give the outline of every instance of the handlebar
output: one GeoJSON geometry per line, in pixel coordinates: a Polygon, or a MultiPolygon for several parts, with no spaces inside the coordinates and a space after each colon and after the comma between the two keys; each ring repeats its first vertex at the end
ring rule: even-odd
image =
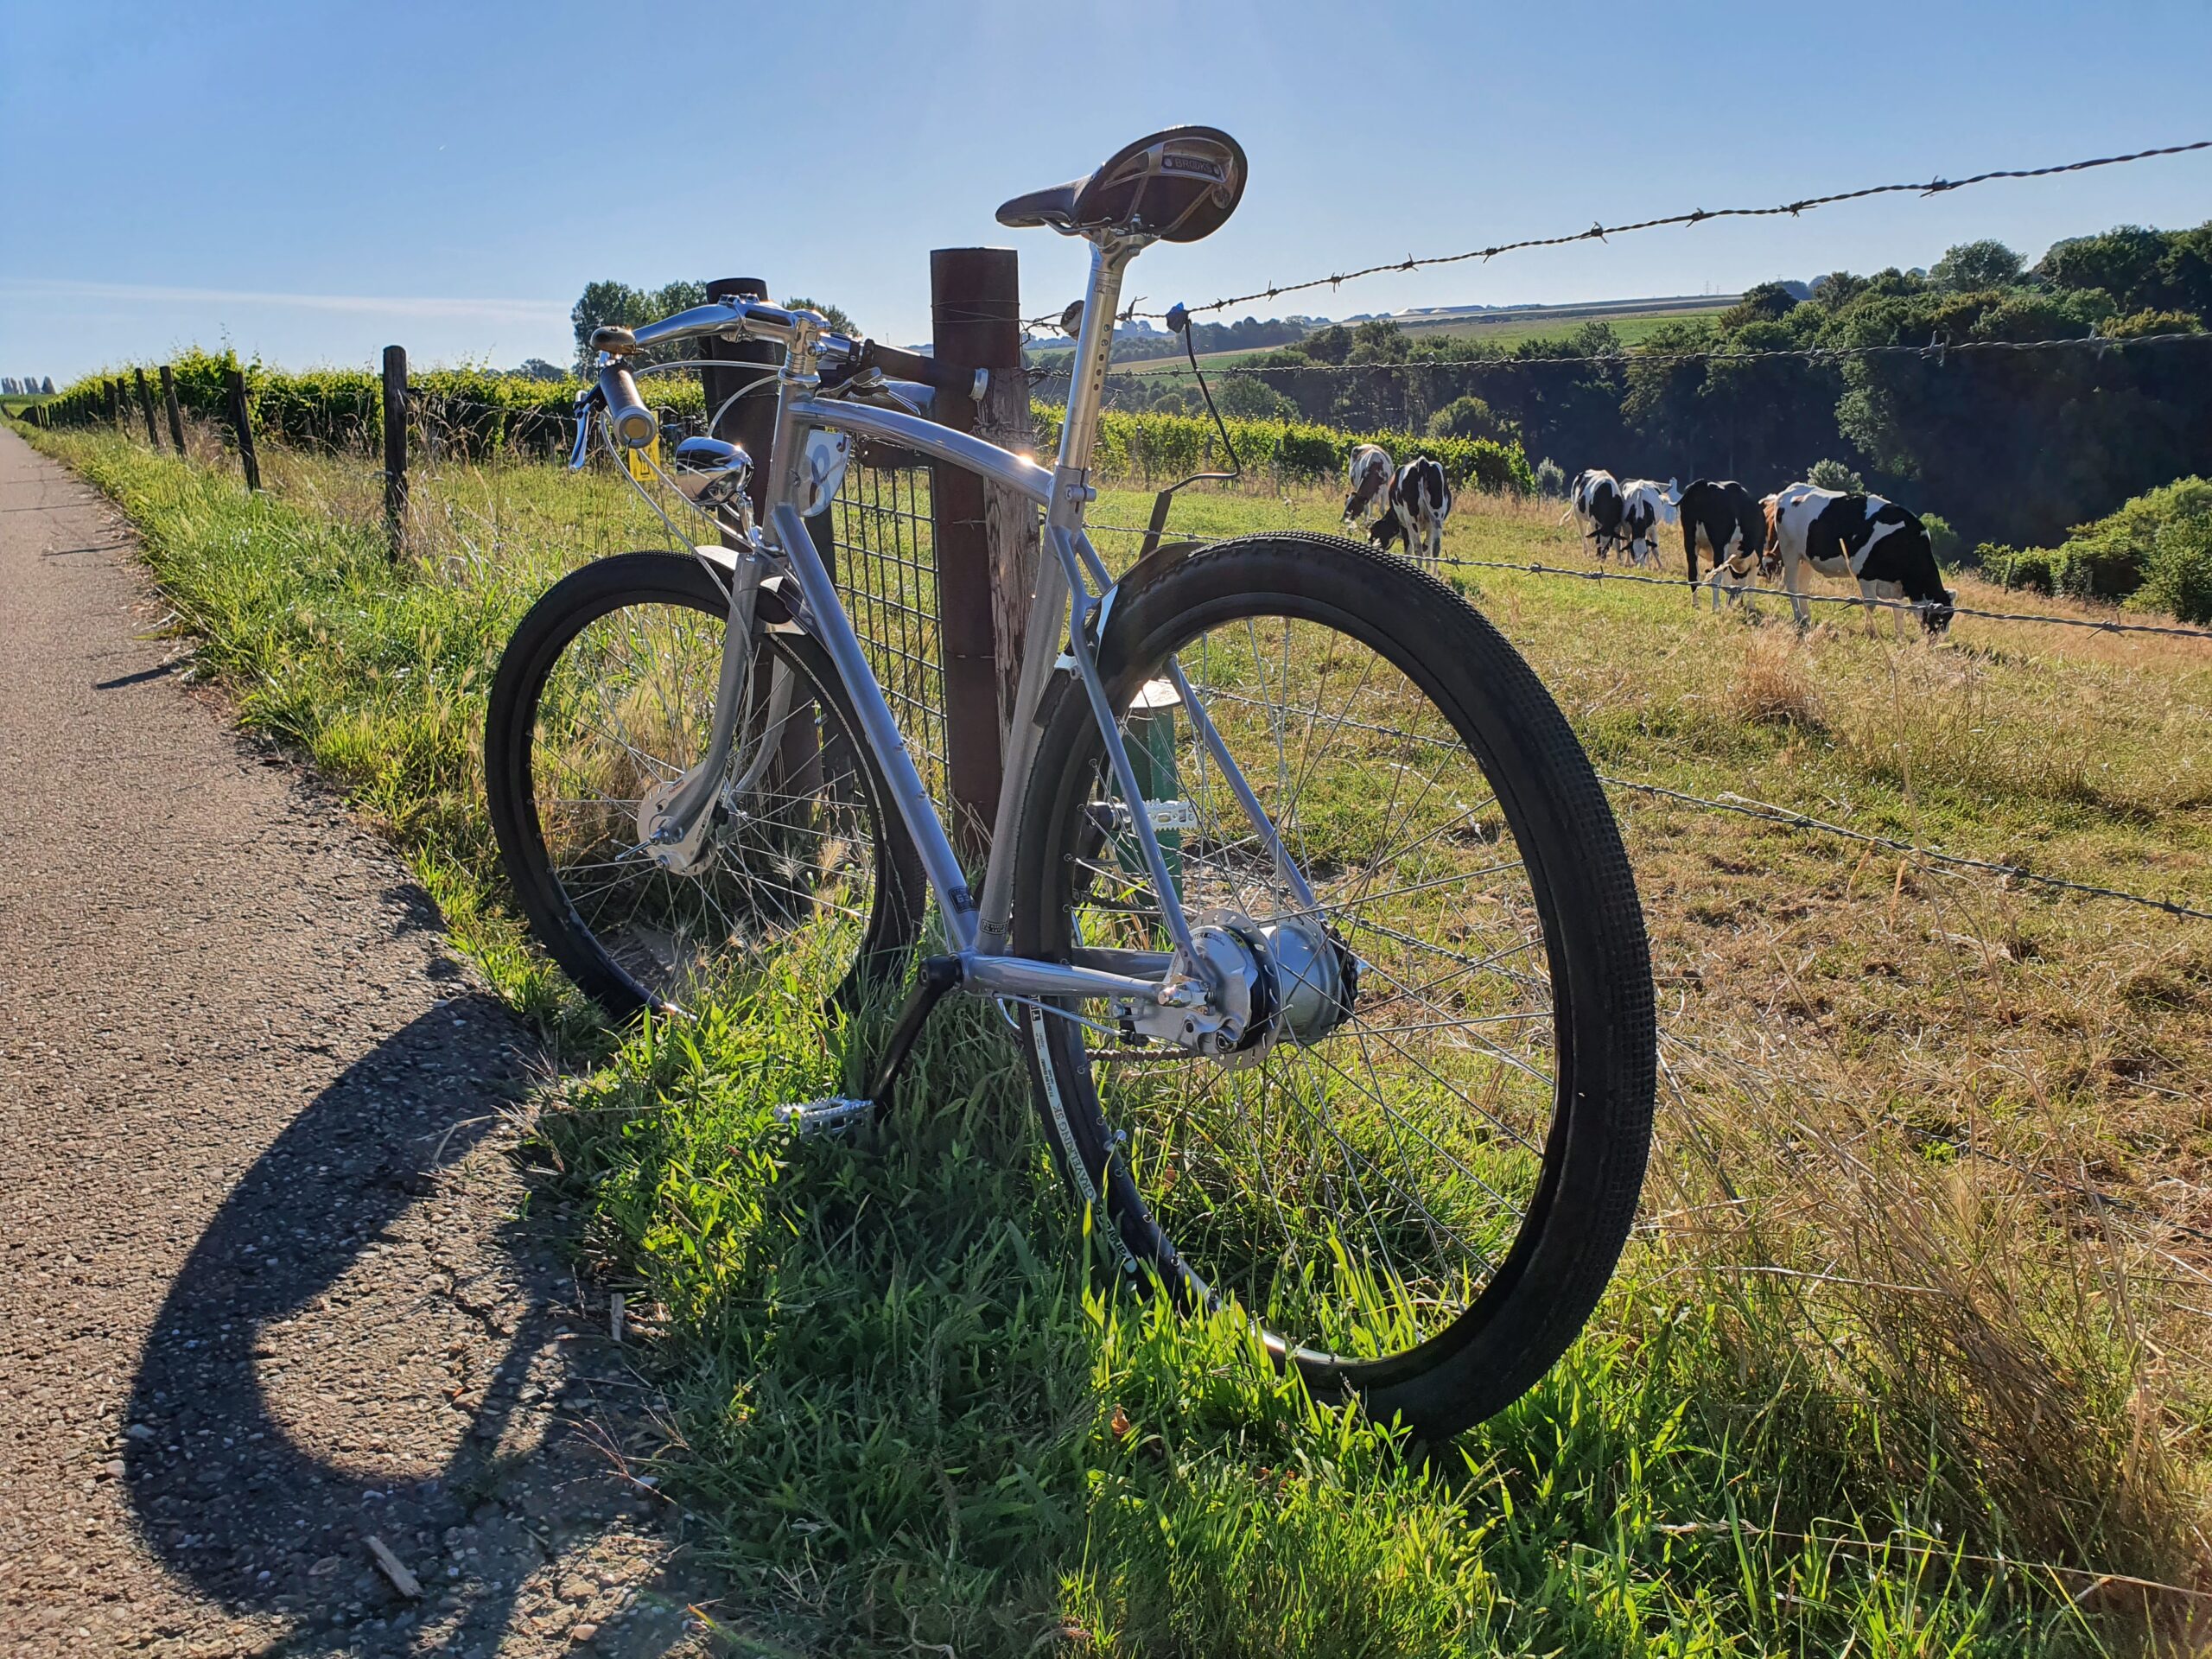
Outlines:
{"type": "Polygon", "coordinates": [[[652,444],[658,431],[657,417],[643,403],[631,372],[626,365],[614,362],[602,370],[598,378],[598,388],[604,401],[608,429],[618,443],[632,448],[643,448],[652,444]]]}
{"type": "MultiPolygon", "coordinates": [[[[629,331],[636,346],[718,336],[736,340],[763,340],[790,346],[800,333],[802,313],[748,298],[710,301],[629,331]]],[[[817,349],[827,361],[835,362],[851,357],[859,343],[839,334],[821,331],[816,334],[817,349]]]]}

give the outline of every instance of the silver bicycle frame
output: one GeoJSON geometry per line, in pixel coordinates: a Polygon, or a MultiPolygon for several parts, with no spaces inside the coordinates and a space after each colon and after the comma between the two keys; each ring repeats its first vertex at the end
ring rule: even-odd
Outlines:
{"type": "MultiPolygon", "coordinates": [[[[823,645],[859,716],[860,735],[877,760],[937,898],[965,990],[1025,998],[1140,998],[1181,1007],[1204,1001],[1207,965],[1196,948],[1092,652],[1092,624],[1109,610],[1115,588],[1082,528],[1115,317],[1126,267],[1149,238],[1096,238],[1069,401],[1054,467],[905,411],[820,394],[818,318],[741,301],[705,305],[635,331],[638,345],[711,334],[774,339],[786,344],[764,516],[767,532],[735,554],[701,550],[729,583],[731,619],[709,752],[670,808],[668,834],[680,836],[709,801],[731,748],[751,652],[751,621],[760,582],[779,568],[795,579],[804,604],[802,626],[823,645]],[[821,429],[882,441],[976,475],[1044,509],[1044,542],[981,895],[974,893],[797,504],[805,498],[804,455],[807,435],[821,429]],[[1021,798],[1040,738],[1035,717],[1063,654],[1052,646],[1063,639],[1103,740],[1107,760],[1177,951],[1128,962],[1129,974],[1007,956],[1021,798]]],[[[1301,906],[1313,909],[1313,894],[1173,659],[1166,667],[1199,740],[1249,818],[1272,862],[1301,906]]]]}

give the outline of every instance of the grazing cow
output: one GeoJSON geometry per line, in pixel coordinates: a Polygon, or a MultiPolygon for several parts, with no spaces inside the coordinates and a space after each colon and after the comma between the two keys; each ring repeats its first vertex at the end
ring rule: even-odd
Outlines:
{"type": "Polygon", "coordinates": [[[1389,488],[1395,476],[1395,465],[1388,451],[1374,444],[1359,444],[1352,452],[1347,469],[1351,490],[1344,505],[1344,524],[1351,525],[1370,505],[1380,505],[1387,511],[1389,488]]]}
{"type": "Polygon", "coordinates": [[[1678,494],[1675,480],[1670,479],[1665,486],[1642,479],[1625,480],[1620,486],[1622,502],[1622,533],[1630,561],[1639,566],[1657,562],[1656,531],[1662,527],[1670,527],[1676,523],[1678,494]]]}
{"type": "Polygon", "coordinates": [[[1389,508],[1370,530],[1370,541],[1379,549],[1388,549],[1394,541],[1403,540],[1409,556],[1431,562],[1440,561],[1442,528],[1450,512],[1452,497],[1440,463],[1422,454],[1398,469],[1389,488],[1389,508]]]}
{"type": "Polygon", "coordinates": [[[1768,536],[1764,505],[1737,481],[1699,479],[1681,491],[1677,505],[1694,603],[1699,584],[1699,550],[1701,543],[1713,562],[1712,588],[1713,609],[1718,613],[1725,591],[1732,602],[1739,598],[1756,566],[1762,575],[1773,574],[1764,564],[1768,536]]]}
{"type": "Polygon", "coordinates": [[[1603,562],[1609,549],[1618,545],[1622,513],[1622,497],[1619,486],[1611,473],[1592,468],[1577,474],[1570,496],[1570,511],[1578,522],[1582,540],[1593,544],[1594,555],[1603,562]]]}
{"type": "MultiPolygon", "coordinates": [[[[1931,635],[1944,632],[1953,615],[1953,594],[1944,588],[1928,532],[1918,517],[1877,495],[1834,492],[1801,482],[1789,486],[1770,499],[1767,510],[1767,561],[1780,562],[1800,629],[1809,625],[1809,607],[1803,598],[1803,569],[1808,565],[1826,575],[1854,578],[1863,598],[1910,601],[1918,607],[1924,629],[1931,635]]],[[[1902,611],[1892,612],[1901,637],[1902,611]]]]}

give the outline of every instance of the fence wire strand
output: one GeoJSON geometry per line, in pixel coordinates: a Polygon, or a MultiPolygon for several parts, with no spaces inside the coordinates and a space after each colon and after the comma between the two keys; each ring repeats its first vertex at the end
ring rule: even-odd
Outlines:
{"type": "MultiPolygon", "coordinates": [[[[2212,333],[2176,333],[2125,337],[2073,336],[2022,341],[1992,340],[1933,341],[1925,345],[1891,344],[1846,346],[1672,352],[1635,351],[1577,355],[1413,359],[1402,361],[1354,364],[1240,364],[1207,369],[1207,377],[1265,377],[1277,375],[1373,375],[1392,372],[1451,373],[1554,366],[1630,366],[1641,364],[1794,360],[1814,364],[1876,358],[1916,358],[1941,362],[1951,356],[1991,353],[2027,353],[2089,348],[2100,357],[2132,347],[2183,343],[2212,344],[2212,333]]],[[[1123,383],[1192,378],[1188,367],[1166,365],[1152,369],[1132,367],[1110,371],[1107,380],[1123,383]]],[[[1064,366],[1038,376],[1035,385],[1066,372],[1064,366]]]]}
{"type": "Polygon", "coordinates": [[[2181,918],[2212,921],[2212,912],[2173,901],[2041,874],[2025,868],[1923,848],[1899,839],[1857,830],[1730,792],[1714,799],[1643,781],[1620,779],[1600,773],[1601,781],[1610,786],[1665,798],[1713,811],[1739,815],[1787,827],[1815,830],[1895,852],[1930,863],[1972,869],[2082,894],[2122,901],[2181,918]]]}
{"type": "MultiPolygon", "coordinates": [[[[1456,253],[1390,260],[1287,283],[1272,283],[1247,294],[1228,296],[1185,309],[1189,315],[1208,315],[1243,304],[1323,288],[1334,288],[1367,276],[1492,258],[1513,251],[1609,238],[1616,235],[1671,226],[1692,226],[1713,219],[1790,217],[1822,207],[1890,194],[1935,195],[1996,181],[2033,179],[2075,173],[2212,149],[2212,138],[2031,168],[1991,170],[1954,180],[1941,178],[1918,182],[1885,184],[1805,197],[1770,207],[1699,209],[1608,226],[1599,222],[1576,232],[1504,242],[1456,253]]],[[[1134,311],[1128,315],[1164,321],[1166,313],[1134,311]]]]}
{"type": "MultiPolygon", "coordinates": [[[[2190,626],[1993,611],[1954,605],[1950,615],[2018,624],[2064,626],[2106,633],[2140,633],[2212,641],[2212,631],[2190,626]]],[[[1446,567],[1498,571],[1592,582],[1611,582],[1680,588],[1688,585],[1686,579],[1623,571],[1578,569],[1541,563],[1443,557],[1435,562],[1446,567]]],[[[1724,592],[1748,598],[1763,597],[1924,614],[1929,607],[1922,601],[1819,593],[1791,594],[1789,589],[1757,586],[1725,588],[1724,592]]]]}

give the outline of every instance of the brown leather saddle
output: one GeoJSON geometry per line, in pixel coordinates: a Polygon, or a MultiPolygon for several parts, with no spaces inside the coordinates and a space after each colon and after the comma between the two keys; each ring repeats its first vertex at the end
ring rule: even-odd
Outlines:
{"type": "Polygon", "coordinates": [[[1186,125],[1152,134],[1123,148],[1087,176],[1015,197],[997,209],[997,222],[1013,229],[1047,226],[1065,234],[1120,233],[1185,244],[1201,239],[1227,222],[1241,199],[1248,173],[1245,154],[1235,139],[1217,129],[1186,125]]]}

